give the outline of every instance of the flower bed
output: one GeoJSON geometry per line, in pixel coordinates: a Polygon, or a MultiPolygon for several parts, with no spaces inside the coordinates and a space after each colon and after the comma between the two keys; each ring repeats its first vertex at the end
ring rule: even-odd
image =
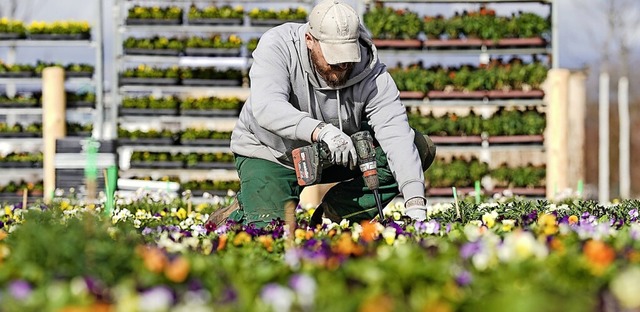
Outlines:
{"type": "Polygon", "coordinates": [[[261,229],[229,223],[219,228],[205,222],[208,213],[227,202],[219,198],[212,204],[192,205],[164,194],[139,192],[133,199],[118,199],[114,212],[106,217],[101,205],[89,206],[75,200],[56,200],[50,205],[34,204],[25,210],[19,205],[7,205],[0,216],[0,287],[4,309],[15,310],[207,310],[214,306],[219,310],[250,311],[274,310],[279,311],[473,311],[489,309],[495,311],[593,311],[606,304],[616,310],[639,308],[640,266],[640,224],[638,220],[638,200],[605,205],[579,200],[554,203],[513,200],[476,204],[464,200],[459,203],[460,217],[452,204],[430,205],[424,223],[399,218],[402,207],[392,205],[384,209],[388,217],[386,223],[326,224],[314,229],[307,227],[311,210],[297,208],[298,229],[290,233],[280,221],[261,229]]]}

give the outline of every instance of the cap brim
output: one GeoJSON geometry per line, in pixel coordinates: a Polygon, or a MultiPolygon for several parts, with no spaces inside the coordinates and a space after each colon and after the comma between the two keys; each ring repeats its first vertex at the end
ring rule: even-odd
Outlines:
{"type": "Polygon", "coordinates": [[[360,51],[360,46],[358,42],[354,41],[355,42],[343,43],[335,43],[319,42],[325,59],[329,64],[333,65],[343,63],[355,63],[360,62],[361,58],[360,51]]]}

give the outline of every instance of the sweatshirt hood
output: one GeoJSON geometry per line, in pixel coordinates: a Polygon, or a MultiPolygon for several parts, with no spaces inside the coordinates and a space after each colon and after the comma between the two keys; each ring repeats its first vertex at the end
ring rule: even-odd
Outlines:
{"type": "Polygon", "coordinates": [[[307,47],[304,38],[308,28],[308,23],[301,25],[298,30],[301,40],[299,41],[300,57],[300,63],[303,67],[309,82],[315,89],[326,90],[334,90],[349,87],[359,82],[367,76],[374,68],[378,60],[377,50],[373,43],[373,41],[367,30],[361,25],[359,26],[360,32],[359,42],[361,46],[361,61],[355,65],[350,77],[344,85],[337,88],[332,88],[318,80],[317,76],[311,62],[307,47]]]}

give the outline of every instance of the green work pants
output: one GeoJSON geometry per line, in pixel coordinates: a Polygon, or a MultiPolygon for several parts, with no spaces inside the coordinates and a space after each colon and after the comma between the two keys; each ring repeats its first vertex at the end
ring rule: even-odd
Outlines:
{"type": "MultiPolygon", "coordinates": [[[[273,162],[261,159],[235,155],[235,163],[240,179],[240,190],[237,196],[241,208],[232,213],[229,218],[245,224],[254,224],[259,227],[265,227],[271,220],[278,219],[284,220],[285,213],[284,208],[287,203],[293,201],[297,206],[303,186],[298,185],[295,171],[273,162]]],[[[328,168],[323,169],[321,177],[321,184],[339,182],[329,190],[323,199],[339,216],[352,222],[358,222],[374,218],[377,214],[375,197],[366,185],[361,172],[357,166],[354,170],[338,165],[334,165],[328,168]]],[[[378,145],[376,149],[377,169],[380,187],[379,192],[383,205],[389,204],[399,193],[398,185],[388,165],[386,155],[378,145]]],[[[435,146],[429,138],[416,132],[415,142],[421,158],[423,170],[428,169],[435,157],[435,146]]]]}

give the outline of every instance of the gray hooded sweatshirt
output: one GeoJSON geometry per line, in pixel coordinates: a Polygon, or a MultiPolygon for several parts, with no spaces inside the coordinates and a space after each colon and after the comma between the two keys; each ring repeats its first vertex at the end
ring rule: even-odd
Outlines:
{"type": "Polygon", "coordinates": [[[263,34],[253,56],[253,63],[249,72],[251,85],[250,95],[242,109],[232,134],[231,151],[243,156],[268,160],[293,169],[291,153],[293,149],[310,144],[312,140],[312,132],[321,122],[330,123],[350,135],[360,130],[363,122],[369,123],[382,150],[386,153],[390,168],[405,199],[424,196],[424,177],[418,152],[413,142],[414,133],[409,125],[405,107],[399,99],[399,92],[384,64],[379,62],[376,49],[368,33],[361,27],[361,60],[354,68],[346,84],[336,89],[328,86],[316,73],[312,65],[304,37],[309,24],[287,23],[271,29],[263,34]]]}

